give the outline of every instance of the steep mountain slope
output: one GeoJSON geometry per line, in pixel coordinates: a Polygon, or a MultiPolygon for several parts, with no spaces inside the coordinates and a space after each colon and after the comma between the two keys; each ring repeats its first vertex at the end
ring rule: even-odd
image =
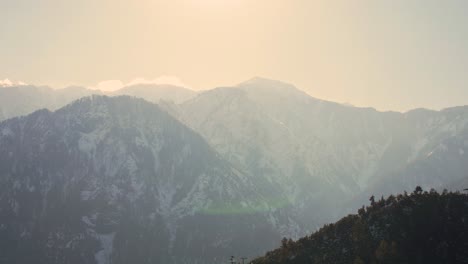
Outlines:
{"type": "MultiPolygon", "coordinates": [[[[280,197],[285,196],[295,209],[291,218],[296,220],[301,219],[308,219],[308,223],[302,222],[301,226],[307,225],[307,229],[315,229],[320,222],[312,220],[307,216],[317,213],[307,209],[313,207],[318,210],[317,203],[335,202],[331,200],[317,200],[318,193],[327,195],[329,183],[321,179],[312,179],[304,168],[303,158],[300,144],[286,126],[265,114],[254,102],[250,101],[244,91],[234,88],[219,88],[204,93],[194,99],[182,104],[184,120],[194,129],[204,136],[217,151],[227,160],[238,167],[250,172],[253,177],[266,181],[277,187],[275,194],[280,197]]],[[[297,235],[306,231],[302,230],[297,235]]]]}
{"type": "Polygon", "coordinates": [[[374,202],[369,207],[360,209],[358,215],[350,215],[333,224],[327,225],[314,234],[300,239],[296,242],[289,240],[283,239],[281,248],[270,252],[263,257],[254,260],[252,264],[275,263],[353,263],[357,264],[366,263],[413,263],[417,264],[435,263],[468,263],[468,257],[468,210],[468,195],[456,193],[447,193],[439,194],[434,191],[422,193],[420,188],[410,195],[404,195],[392,196],[385,200],[374,202]]]}
{"type": "Polygon", "coordinates": [[[220,158],[201,137],[153,104],[135,98],[94,96],[82,99],[54,112],[40,110],[28,116],[10,119],[0,124],[0,248],[0,262],[13,263],[216,263],[230,255],[240,252],[247,255],[257,254],[274,246],[281,232],[294,224],[289,221],[287,209],[270,207],[271,184],[242,173],[220,158]]]}
{"type": "Polygon", "coordinates": [[[165,85],[143,84],[138,84],[126,87],[125,87],[113,93],[113,95],[127,95],[142,98],[151,102],[157,103],[161,100],[170,101],[178,104],[188,100],[192,98],[196,95],[195,91],[185,88],[172,85],[165,85]]]}
{"type": "MultiPolygon", "coordinates": [[[[438,111],[419,109],[407,113],[379,112],[372,109],[350,107],[330,102],[314,99],[290,85],[275,81],[257,78],[241,84],[238,87],[247,91],[250,98],[269,114],[290,128],[303,144],[312,136],[325,144],[320,150],[319,157],[327,157],[327,160],[308,160],[307,164],[316,164],[322,168],[327,161],[333,164],[334,171],[327,170],[327,174],[342,175],[346,178],[352,178],[359,186],[358,192],[350,193],[352,197],[361,197],[358,202],[351,203],[351,209],[362,203],[372,194],[386,195],[414,188],[419,185],[424,187],[441,189],[454,181],[468,178],[465,150],[468,143],[464,142],[468,136],[468,107],[456,107],[438,111]]],[[[347,181],[340,179],[335,186],[347,181]]],[[[309,150],[313,153],[317,152],[316,148],[309,150]]]]}
{"type": "Polygon", "coordinates": [[[283,187],[278,191],[288,198],[297,213],[297,221],[302,224],[302,232],[314,230],[317,226],[342,216],[345,211],[359,206],[373,193],[378,195],[399,192],[419,186],[441,188],[452,182],[468,176],[464,175],[468,168],[464,151],[467,134],[468,109],[464,107],[449,109],[440,112],[424,110],[418,110],[406,113],[380,112],[373,109],[352,107],[313,98],[291,85],[276,81],[259,78],[254,78],[235,87],[214,89],[203,93],[181,105],[181,120],[203,135],[206,139],[223,157],[257,177],[265,179],[283,187]],[[437,149],[443,150],[446,144],[451,146],[453,156],[443,158],[437,149]],[[451,172],[444,174],[436,173],[440,170],[451,172]]]}
{"type": "Polygon", "coordinates": [[[314,99],[288,85],[272,81],[256,79],[233,88],[220,88],[205,92],[181,105],[185,121],[194,129],[202,134],[221,155],[237,166],[251,172],[255,177],[264,178],[282,188],[277,191],[287,197],[295,209],[296,214],[294,218],[301,223],[301,233],[314,230],[320,225],[333,219],[335,212],[330,212],[330,208],[339,208],[343,200],[360,192],[374,172],[386,146],[391,140],[376,111],[350,108],[314,99]],[[365,127],[370,129],[367,134],[362,134],[365,127]],[[371,118],[366,118],[367,111],[371,113],[371,118]],[[347,128],[352,123],[352,128],[347,128]]]}
{"type": "MultiPolygon", "coordinates": [[[[415,110],[404,114],[405,119],[409,122],[413,124],[413,131],[416,131],[414,140],[405,144],[400,144],[399,149],[407,148],[407,150],[398,154],[402,159],[393,170],[387,170],[380,174],[377,174],[370,183],[370,186],[360,196],[360,202],[372,194],[387,195],[403,190],[413,189],[416,186],[421,186],[426,189],[433,188],[440,190],[447,188],[451,190],[460,190],[465,187],[462,183],[468,181],[468,155],[464,154],[468,151],[468,106],[445,109],[441,111],[415,110]]],[[[392,154],[392,148],[386,152],[392,154]]],[[[399,147],[393,144],[394,148],[399,147]]]]}
{"type": "Polygon", "coordinates": [[[334,184],[339,182],[344,184],[338,187],[344,192],[355,193],[365,187],[369,178],[376,170],[371,166],[378,161],[383,154],[385,147],[398,131],[394,131],[390,129],[399,117],[397,113],[381,113],[371,109],[349,107],[334,103],[316,99],[309,96],[303,92],[288,84],[259,78],[255,78],[239,85],[239,89],[246,91],[248,98],[257,104],[264,113],[287,127],[297,141],[299,145],[305,146],[302,151],[307,170],[316,177],[323,178],[334,184]],[[316,153],[319,148],[320,153],[316,153]]]}

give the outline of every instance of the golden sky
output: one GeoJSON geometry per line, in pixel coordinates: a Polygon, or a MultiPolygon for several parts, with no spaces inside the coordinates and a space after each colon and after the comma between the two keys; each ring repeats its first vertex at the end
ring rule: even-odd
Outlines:
{"type": "Polygon", "coordinates": [[[7,78],[28,83],[45,84],[60,87],[72,84],[94,87],[101,81],[114,80],[127,84],[138,78],[153,80],[161,76],[177,76],[182,82],[195,89],[205,89],[227,85],[234,85],[255,76],[260,76],[290,82],[315,97],[362,106],[371,106],[383,110],[406,110],[418,107],[439,108],[468,103],[468,1],[454,0],[197,0],[0,0],[0,61],[0,79],[7,78]]]}

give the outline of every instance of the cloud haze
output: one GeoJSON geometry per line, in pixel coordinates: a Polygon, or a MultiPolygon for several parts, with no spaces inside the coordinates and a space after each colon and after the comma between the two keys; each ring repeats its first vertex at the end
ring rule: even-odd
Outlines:
{"type": "Polygon", "coordinates": [[[350,0],[196,0],[106,1],[84,0],[74,1],[52,0],[0,0],[3,21],[0,25],[0,59],[0,76],[63,88],[71,83],[86,86],[96,86],[112,90],[132,82],[135,77],[144,77],[136,81],[154,83],[153,77],[173,73],[198,90],[236,84],[255,76],[263,76],[291,83],[315,97],[338,102],[348,102],[357,106],[371,106],[383,110],[395,110],[402,111],[418,107],[439,108],[468,104],[467,74],[468,64],[468,1],[452,0],[392,0],[386,1],[350,0]],[[102,80],[115,80],[98,84],[102,80]]]}
{"type": "Polygon", "coordinates": [[[141,84],[165,85],[170,85],[182,87],[190,89],[192,88],[183,82],[178,78],[174,76],[161,76],[152,80],[148,80],[144,78],[136,78],[129,82],[125,83],[120,80],[108,80],[99,82],[97,85],[88,88],[95,90],[100,90],[106,92],[111,92],[116,91],[124,87],[141,84]]]}
{"type": "Polygon", "coordinates": [[[22,85],[28,85],[24,82],[20,81],[11,81],[10,79],[6,78],[3,80],[0,79],[0,87],[8,87],[22,85]]]}

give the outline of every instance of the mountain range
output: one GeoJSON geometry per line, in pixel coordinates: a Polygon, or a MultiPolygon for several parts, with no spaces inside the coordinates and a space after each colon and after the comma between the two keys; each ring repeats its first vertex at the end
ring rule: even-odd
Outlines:
{"type": "Polygon", "coordinates": [[[254,78],[238,85],[197,92],[185,88],[165,85],[134,85],[110,94],[78,87],[55,90],[46,87],[24,86],[0,88],[0,153],[0,234],[0,243],[8,248],[1,253],[0,260],[23,263],[106,263],[204,263],[220,263],[233,254],[256,256],[278,245],[281,237],[299,238],[359,208],[371,195],[380,196],[414,189],[418,185],[426,189],[462,189],[468,181],[468,107],[462,106],[437,111],[418,109],[407,112],[380,112],[371,108],[360,108],[317,99],[287,83],[260,78],[254,78]]]}

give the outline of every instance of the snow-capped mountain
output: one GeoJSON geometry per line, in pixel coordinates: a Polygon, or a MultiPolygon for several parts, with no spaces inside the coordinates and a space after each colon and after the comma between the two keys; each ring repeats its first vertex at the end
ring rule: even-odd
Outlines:
{"type": "Polygon", "coordinates": [[[358,141],[366,136],[359,135],[362,124],[355,124],[356,132],[346,128],[356,117],[360,117],[365,111],[376,112],[369,120],[363,120],[367,127],[384,132],[376,111],[364,109],[348,109],[340,105],[322,101],[312,98],[291,86],[274,81],[255,79],[236,87],[220,88],[205,92],[181,105],[184,118],[193,129],[201,133],[220,154],[233,164],[249,172],[256,177],[263,178],[281,187],[280,191],[294,206],[304,233],[313,230],[331,219],[330,208],[337,208],[341,200],[361,192],[361,184],[365,184],[361,178],[371,176],[357,174],[374,169],[366,163],[377,163],[387,139],[379,133],[373,138],[358,141]],[[346,132],[353,133],[342,137],[346,132]]]}
{"type": "Polygon", "coordinates": [[[235,253],[256,255],[276,245],[282,230],[289,233],[295,225],[288,216],[287,208],[281,205],[281,195],[275,195],[269,184],[244,173],[222,159],[201,137],[155,105],[138,98],[94,96],[79,100],[54,112],[41,110],[25,117],[13,118],[0,124],[0,260],[5,263],[216,263],[235,253]],[[272,206],[274,198],[277,206],[272,206]]]}
{"type": "MultiPolygon", "coordinates": [[[[43,110],[26,117],[16,118],[0,123],[0,215],[5,221],[0,224],[0,235],[19,242],[15,246],[37,248],[31,255],[47,264],[53,258],[63,262],[96,263],[128,263],[130,256],[142,263],[157,262],[197,263],[215,261],[233,254],[256,255],[273,246],[280,236],[299,237],[360,207],[372,194],[377,196],[412,190],[418,185],[426,189],[464,189],[468,179],[468,107],[456,107],[438,111],[418,109],[405,113],[377,111],[371,108],[360,108],[316,99],[287,83],[259,78],[255,78],[233,87],[222,87],[199,93],[183,88],[157,85],[139,85],[125,88],[110,95],[124,94],[154,102],[159,105],[128,97],[94,97],[80,100],[53,113],[43,110]]],[[[1,94],[3,118],[26,114],[40,108],[56,109],[59,105],[89,93],[81,88],[70,88],[58,98],[59,89],[52,95],[25,86],[10,90],[14,94],[1,94]]]]}
{"type": "Polygon", "coordinates": [[[465,154],[467,133],[468,111],[466,107],[449,109],[442,111],[417,110],[406,113],[379,112],[371,108],[357,108],[313,98],[289,84],[261,78],[254,78],[235,87],[219,88],[205,92],[181,105],[182,119],[195,130],[201,133],[223,157],[257,177],[264,178],[283,187],[281,191],[295,207],[305,230],[312,228],[342,216],[347,212],[343,207],[356,208],[372,194],[378,195],[411,190],[418,185],[428,188],[441,188],[451,182],[468,177],[465,172],[468,168],[465,154]],[[447,156],[447,148],[452,149],[453,156],[447,156]]]}

